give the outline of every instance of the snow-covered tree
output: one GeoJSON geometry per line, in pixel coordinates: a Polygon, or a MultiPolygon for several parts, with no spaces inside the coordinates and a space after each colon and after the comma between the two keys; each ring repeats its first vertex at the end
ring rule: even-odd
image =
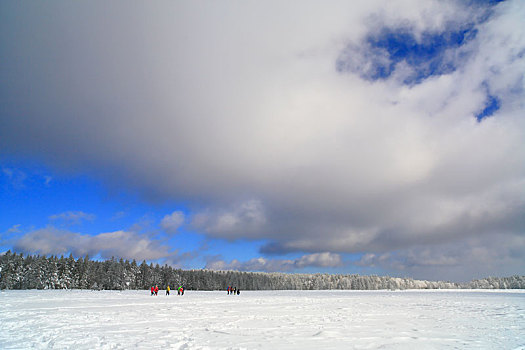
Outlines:
{"type": "Polygon", "coordinates": [[[51,256],[25,256],[8,251],[0,256],[0,289],[55,289],[59,288],[104,289],[148,289],[155,284],[164,289],[168,284],[173,288],[183,284],[187,289],[200,290],[223,290],[230,286],[234,286],[244,290],[264,290],[287,289],[293,290],[322,289],[446,289],[462,288],[505,289],[514,288],[525,289],[525,276],[490,277],[461,284],[442,281],[429,281],[383,276],[338,275],[324,274],[296,274],[274,273],[175,269],[167,265],[162,266],[144,261],[139,265],[134,261],[113,258],[106,261],[93,261],[87,256],[76,259],[70,254],[68,258],[51,256]]]}

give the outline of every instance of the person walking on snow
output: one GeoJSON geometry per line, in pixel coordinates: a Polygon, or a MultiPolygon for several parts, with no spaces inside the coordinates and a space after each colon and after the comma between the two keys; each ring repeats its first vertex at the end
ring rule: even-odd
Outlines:
{"type": "Polygon", "coordinates": [[[166,295],[169,296],[170,292],[170,288],[168,284],[166,291],[166,295]]]}
{"type": "Polygon", "coordinates": [[[159,291],[158,285],[155,285],[155,290],[154,288],[155,294],[156,297],[158,295],[158,291],[159,291]]]}
{"type": "Polygon", "coordinates": [[[155,295],[154,294],[154,288],[152,285],[151,290],[151,296],[155,295]]]}

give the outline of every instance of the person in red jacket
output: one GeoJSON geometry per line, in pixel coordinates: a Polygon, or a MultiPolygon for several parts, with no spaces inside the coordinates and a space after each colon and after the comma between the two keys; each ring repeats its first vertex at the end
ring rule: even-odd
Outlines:
{"type": "Polygon", "coordinates": [[[154,288],[152,285],[151,290],[151,296],[155,295],[154,294],[154,288]]]}
{"type": "Polygon", "coordinates": [[[159,289],[157,285],[156,284],[154,291],[155,291],[155,294],[157,297],[159,289]]]}

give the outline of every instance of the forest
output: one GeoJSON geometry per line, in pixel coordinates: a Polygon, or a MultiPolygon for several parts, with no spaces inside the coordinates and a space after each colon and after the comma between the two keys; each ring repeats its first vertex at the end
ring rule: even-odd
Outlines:
{"type": "Polygon", "coordinates": [[[162,289],[169,285],[173,287],[183,285],[188,290],[225,290],[229,285],[244,290],[328,290],[332,289],[349,290],[444,289],[525,289],[525,276],[491,277],[475,280],[465,283],[417,280],[399,277],[332,274],[303,274],[200,270],[184,270],[165,265],[154,264],[143,261],[139,264],[134,260],[113,259],[102,261],[91,260],[88,256],[76,259],[71,255],[67,257],[25,255],[8,251],[0,256],[0,289],[81,289],[104,290],[148,289],[155,284],[162,289]]]}

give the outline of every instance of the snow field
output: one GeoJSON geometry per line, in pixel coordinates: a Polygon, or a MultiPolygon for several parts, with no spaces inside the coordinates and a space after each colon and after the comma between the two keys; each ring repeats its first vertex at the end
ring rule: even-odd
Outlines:
{"type": "Polygon", "coordinates": [[[243,291],[240,296],[232,296],[222,292],[186,292],[184,296],[166,295],[161,290],[157,297],[150,296],[148,291],[106,291],[52,290],[44,291],[0,291],[0,349],[50,348],[69,349],[320,349],[525,349],[525,291],[269,291],[243,291]]]}

